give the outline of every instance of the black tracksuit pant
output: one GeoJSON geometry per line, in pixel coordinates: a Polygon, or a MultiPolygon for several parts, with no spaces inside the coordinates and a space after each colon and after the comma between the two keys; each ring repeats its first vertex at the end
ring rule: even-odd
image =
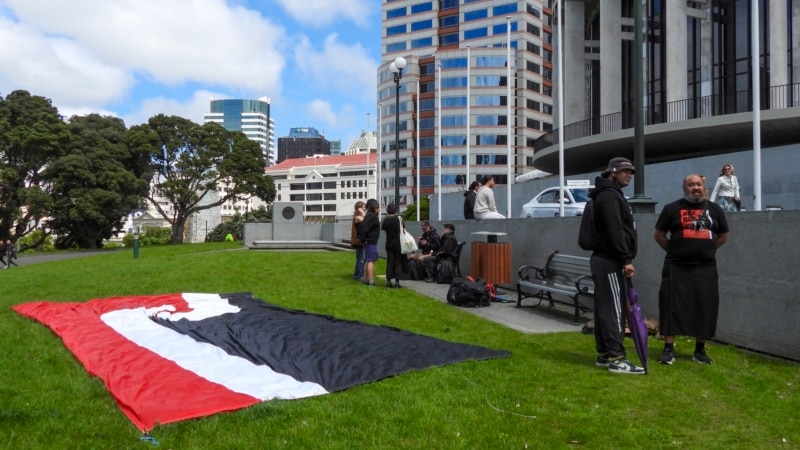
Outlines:
{"type": "Polygon", "coordinates": [[[622,273],[623,265],[615,260],[607,259],[593,254],[590,259],[590,266],[595,286],[594,306],[594,333],[598,355],[607,355],[612,358],[626,355],[623,344],[626,315],[625,311],[624,280],[622,273]]]}

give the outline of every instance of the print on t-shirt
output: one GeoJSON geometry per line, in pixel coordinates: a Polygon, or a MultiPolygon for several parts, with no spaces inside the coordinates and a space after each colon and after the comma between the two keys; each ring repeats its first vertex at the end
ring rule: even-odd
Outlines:
{"type": "Polygon", "coordinates": [[[680,219],[683,226],[682,235],[683,239],[713,239],[713,234],[711,230],[712,222],[707,210],[695,209],[680,209],[680,219]]]}

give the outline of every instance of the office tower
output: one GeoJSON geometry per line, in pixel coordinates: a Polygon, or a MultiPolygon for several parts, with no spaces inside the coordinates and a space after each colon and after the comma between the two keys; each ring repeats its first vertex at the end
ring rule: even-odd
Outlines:
{"type": "Polygon", "coordinates": [[[319,131],[312,127],[292,127],[288,136],[278,138],[278,151],[277,164],[289,159],[300,158],[317,155],[331,155],[331,143],[319,131]]]}
{"type": "Polygon", "coordinates": [[[248,99],[236,99],[210,100],[210,112],[205,115],[204,122],[217,122],[230,131],[241,131],[250,139],[256,141],[260,144],[268,165],[274,162],[275,158],[274,149],[274,121],[271,116],[269,97],[262,97],[256,100],[248,99]]]}
{"type": "Polygon", "coordinates": [[[400,209],[439,188],[447,192],[465,189],[472,181],[491,173],[499,186],[512,182],[514,176],[532,170],[534,140],[552,128],[553,99],[552,94],[552,35],[549,10],[543,10],[540,2],[486,0],[480,1],[449,0],[433,1],[405,0],[383,1],[382,62],[378,70],[379,133],[382,177],[380,199],[382,204],[394,202],[395,185],[400,187],[400,209]],[[407,63],[399,83],[399,115],[396,116],[397,85],[389,65],[399,57],[404,58],[407,63]],[[394,177],[399,160],[399,178],[394,177]],[[418,170],[420,183],[416,187],[418,170]]]}

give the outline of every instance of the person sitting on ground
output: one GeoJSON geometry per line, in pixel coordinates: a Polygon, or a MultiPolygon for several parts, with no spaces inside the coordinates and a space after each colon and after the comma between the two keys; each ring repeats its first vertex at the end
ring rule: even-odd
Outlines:
{"type": "Polygon", "coordinates": [[[426,274],[425,282],[432,282],[436,279],[437,271],[437,262],[443,258],[450,258],[452,262],[458,247],[458,241],[454,234],[455,226],[449,223],[444,225],[444,229],[440,238],[440,251],[432,255],[426,256],[423,259],[423,264],[426,274]]]}

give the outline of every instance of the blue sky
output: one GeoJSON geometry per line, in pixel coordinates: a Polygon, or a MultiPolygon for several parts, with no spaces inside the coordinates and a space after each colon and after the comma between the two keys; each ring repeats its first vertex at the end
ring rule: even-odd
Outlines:
{"type": "Polygon", "coordinates": [[[376,71],[380,58],[380,2],[369,0],[93,0],[0,0],[0,97],[20,88],[50,99],[65,117],[95,113],[121,117],[128,127],[145,122],[156,113],[181,116],[201,123],[211,99],[270,97],[277,138],[288,135],[290,127],[315,127],[331,139],[341,139],[344,148],[366,128],[376,130],[376,71]]]}

